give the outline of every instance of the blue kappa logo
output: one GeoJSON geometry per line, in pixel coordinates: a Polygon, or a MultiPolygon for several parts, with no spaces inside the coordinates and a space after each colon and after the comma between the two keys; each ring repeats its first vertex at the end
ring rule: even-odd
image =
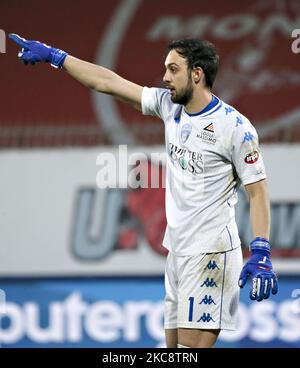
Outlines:
{"type": "Polygon", "coordinates": [[[217,265],[215,260],[210,260],[205,269],[214,270],[215,268],[219,269],[219,267],[217,265]]]}
{"type": "Polygon", "coordinates": [[[216,305],[216,304],[210,294],[209,296],[207,295],[205,295],[205,296],[199,304],[205,303],[203,304],[207,305],[208,303],[208,305],[212,304],[212,303],[216,305]]]}
{"type": "Polygon", "coordinates": [[[205,322],[209,322],[211,321],[215,322],[213,318],[211,317],[210,313],[203,313],[203,314],[197,322],[201,322],[201,321],[205,322]]]}
{"type": "Polygon", "coordinates": [[[209,279],[208,277],[203,283],[201,286],[202,288],[203,286],[210,287],[215,287],[213,286],[217,287],[217,286],[213,278],[209,279]]]}
{"type": "Polygon", "coordinates": [[[235,108],[230,107],[225,107],[226,116],[229,112],[230,113],[236,110],[233,109],[235,108]]]}
{"type": "Polygon", "coordinates": [[[243,124],[243,119],[242,121],[241,117],[236,117],[236,127],[243,124]]]}
{"type": "Polygon", "coordinates": [[[254,137],[254,135],[250,132],[246,132],[244,136],[244,138],[242,143],[245,143],[247,141],[252,141],[254,137]]]}

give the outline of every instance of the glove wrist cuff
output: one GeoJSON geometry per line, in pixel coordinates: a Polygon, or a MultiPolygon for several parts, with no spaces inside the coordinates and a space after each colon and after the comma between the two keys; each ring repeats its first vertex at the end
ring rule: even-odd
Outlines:
{"type": "Polygon", "coordinates": [[[51,52],[51,61],[50,59],[51,66],[53,66],[55,68],[62,68],[63,64],[65,59],[68,54],[65,52],[59,49],[52,49],[51,52]]]}
{"type": "Polygon", "coordinates": [[[256,251],[264,251],[268,253],[270,253],[270,244],[268,240],[264,238],[260,237],[256,237],[250,244],[249,248],[250,248],[249,250],[253,252],[256,251]]]}

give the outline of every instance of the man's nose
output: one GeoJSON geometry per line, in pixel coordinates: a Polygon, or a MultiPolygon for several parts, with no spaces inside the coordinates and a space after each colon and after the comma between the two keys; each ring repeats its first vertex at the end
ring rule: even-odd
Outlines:
{"type": "Polygon", "coordinates": [[[170,82],[169,73],[166,71],[163,78],[163,82],[165,83],[169,83],[170,82]]]}

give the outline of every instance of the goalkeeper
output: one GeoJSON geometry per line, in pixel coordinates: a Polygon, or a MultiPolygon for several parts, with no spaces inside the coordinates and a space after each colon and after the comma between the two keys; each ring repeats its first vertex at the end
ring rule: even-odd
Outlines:
{"type": "Polygon", "coordinates": [[[234,329],[237,317],[239,294],[239,287],[244,287],[249,275],[251,279],[250,298],[259,302],[278,292],[277,278],[272,269],[269,240],[270,226],[270,212],[265,169],[255,129],[246,117],[213,94],[212,89],[219,65],[219,58],[212,43],[195,39],[187,39],[170,42],[165,63],[164,88],[148,88],[133,83],[105,68],[76,58],[61,50],[36,41],[30,41],[11,33],[10,38],[20,46],[19,57],[25,64],[48,62],[54,67],[63,69],[82,84],[94,90],[114,96],[146,114],[156,116],[164,120],[167,157],[166,172],[166,207],[167,225],[163,244],[169,251],[166,263],[165,280],[165,308],[164,321],[167,347],[213,347],[221,329],[234,329]],[[237,190],[240,184],[244,185],[249,197],[253,240],[250,245],[250,257],[243,267],[240,241],[235,220],[234,207],[237,201],[237,190]]]}

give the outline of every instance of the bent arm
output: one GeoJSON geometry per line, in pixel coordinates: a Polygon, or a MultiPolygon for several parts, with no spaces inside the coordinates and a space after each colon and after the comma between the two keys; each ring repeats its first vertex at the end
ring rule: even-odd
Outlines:
{"type": "Polygon", "coordinates": [[[136,109],[141,110],[141,103],[143,87],[137,84],[131,82],[119,76],[119,75],[108,69],[79,59],[68,55],[64,62],[63,67],[68,74],[87,87],[103,93],[109,94],[129,104],[136,109]]]}
{"type": "Polygon", "coordinates": [[[245,184],[245,188],[249,196],[250,206],[250,216],[252,227],[253,234],[254,238],[258,237],[262,237],[269,240],[270,230],[270,224],[271,220],[270,211],[270,206],[268,194],[267,183],[265,179],[258,182],[246,185],[245,184]]]}

